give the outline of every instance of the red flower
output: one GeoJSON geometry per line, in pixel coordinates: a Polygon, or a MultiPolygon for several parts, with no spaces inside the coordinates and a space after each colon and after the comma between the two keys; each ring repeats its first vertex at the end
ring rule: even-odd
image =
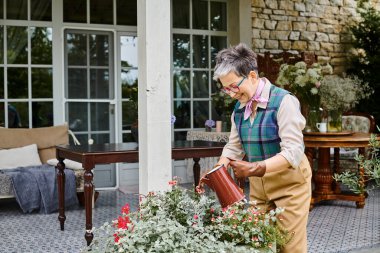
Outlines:
{"type": "Polygon", "coordinates": [[[129,214],[130,210],[130,206],[128,203],[126,204],[122,207],[121,212],[125,214],[129,214]]]}
{"type": "Polygon", "coordinates": [[[177,181],[175,180],[171,180],[173,181],[169,181],[169,185],[173,186],[177,185],[177,181]]]}
{"type": "Polygon", "coordinates": [[[114,233],[116,234],[113,234],[115,243],[118,243],[120,238],[118,235],[119,234],[114,233]]]}
{"type": "Polygon", "coordinates": [[[122,218],[124,217],[119,216],[118,219],[118,228],[127,229],[128,229],[129,218],[128,216],[126,217],[127,219],[122,218]]]}
{"type": "Polygon", "coordinates": [[[198,220],[198,215],[196,213],[193,218],[196,220],[197,218],[198,220]]]}

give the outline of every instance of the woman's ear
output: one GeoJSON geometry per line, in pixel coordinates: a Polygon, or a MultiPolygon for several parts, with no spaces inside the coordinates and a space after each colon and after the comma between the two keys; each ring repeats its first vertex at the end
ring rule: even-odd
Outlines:
{"type": "Polygon", "coordinates": [[[254,71],[250,71],[249,73],[249,77],[253,79],[257,79],[258,78],[258,74],[254,71]]]}

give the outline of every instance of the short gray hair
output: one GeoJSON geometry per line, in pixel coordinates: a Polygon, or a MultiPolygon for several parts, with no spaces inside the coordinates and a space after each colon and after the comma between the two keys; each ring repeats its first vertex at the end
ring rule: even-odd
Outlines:
{"type": "Polygon", "coordinates": [[[216,63],[214,70],[214,74],[213,78],[215,81],[219,81],[219,78],[226,75],[231,72],[233,72],[239,76],[247,76],[252,71],[258,73],[257,62],[257,56],[244,42],[239,44],[222,50],[217,54],[215,59],[216,63]]]}

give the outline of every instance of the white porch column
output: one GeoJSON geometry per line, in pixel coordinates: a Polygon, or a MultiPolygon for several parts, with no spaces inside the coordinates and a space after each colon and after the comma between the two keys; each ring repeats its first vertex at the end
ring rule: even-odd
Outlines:
{"type": "Polygon", "coordinates": [[[138,72],[139,88],[138,92],[139,150],[139,192],[144,195],[150,191],[164,190],[168,188],[168,182],[172,177],[171,146],[171,129],[170,118],[171,106],[170,81],[171,77],[170,68],[171,49],[170,38],[170,19],[171,15],[170,6],[170,0],[137,0],[138,24],[138,54],[139,68],[138,72]]]}

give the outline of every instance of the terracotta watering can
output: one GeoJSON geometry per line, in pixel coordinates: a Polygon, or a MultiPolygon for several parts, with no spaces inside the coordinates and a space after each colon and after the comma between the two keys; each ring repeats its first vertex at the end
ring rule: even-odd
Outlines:
{"type": "Polygon", "coordinates": [[[223,208],[245,199],[245,196],[241,189],[236,184],[224,165],[222,165],[215,168],[200,179],[199,185],[197,187],[201,187],[201,183],[205,183],[209,187],[215,192],[218,198],[220,203],[223,208]]]}

